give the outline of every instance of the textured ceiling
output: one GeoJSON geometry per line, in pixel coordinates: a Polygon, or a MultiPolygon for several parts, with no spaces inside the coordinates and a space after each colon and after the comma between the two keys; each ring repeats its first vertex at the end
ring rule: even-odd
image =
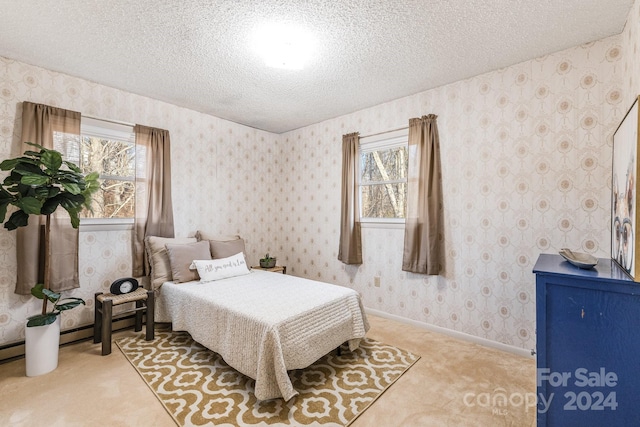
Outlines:
{"type": "Polygon", "coordinates": [[[32,0],[0,0],[0,55],[182,106],[257,128],[280,133],[574,46],[620,33],[634,0],[257,0],[68,0],[54,1],[32,0]],[[306,67],[299,71],[267,68],[250,45],[251,32],[257,27],[270,22],[292,23],[307,28],[317,41],[317,50],[306,67]]]}

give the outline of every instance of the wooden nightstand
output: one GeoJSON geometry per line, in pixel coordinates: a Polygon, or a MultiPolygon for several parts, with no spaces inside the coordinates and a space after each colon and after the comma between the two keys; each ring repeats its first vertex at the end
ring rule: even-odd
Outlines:
{"type": "Polygon", "coordinates": [[[282,274],[286,274],[286,266],[277,266],[270,268],[263,268],[259,266],[252,266],[251,269],[262,270],[272,272],[282,272],[282,274]]]}

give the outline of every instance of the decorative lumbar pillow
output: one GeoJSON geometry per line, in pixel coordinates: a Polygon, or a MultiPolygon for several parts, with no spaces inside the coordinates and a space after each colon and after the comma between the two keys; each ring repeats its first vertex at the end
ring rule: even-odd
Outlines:
{"type": "Polygon", "coordinates": [[[189,269],[189,267],[194,260],[211,260],[210,247],[209,242],[203,241],[186,244],[165,244],[171,267],[172,278],[174,282],[178,283],[199,280],[198,271],[189,269]]]}
{"type": "Polygon", "coordinates": [[[207,260],[194,260],[193,262],[198,272],[201,282],[205,282],[218,280],[231,277],[249,274],[250,271],[246,264],[244,254],[242,253],[238,253],[227,258],[207,260]]]}
{"type": "Polygon", "coordinates": [[[151,276],[150,274],[151,289],[157,289],[165,282],[172,280],[171,266],[165,244],[185,244],[198,242],[196,238],[170,238],[151,236],[145,237],[145,246],[148,259],[151,265],[151,276]]]}

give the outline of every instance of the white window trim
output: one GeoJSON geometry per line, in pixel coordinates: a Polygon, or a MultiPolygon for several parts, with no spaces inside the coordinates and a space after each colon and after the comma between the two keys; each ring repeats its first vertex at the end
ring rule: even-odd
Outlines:
{"type": "Polygon", "coordinates": [[[400,218],[389,218],[385,219],[371,218],[362,218],[360,222],[361,224],[361,228],[373,228],[396,229],[400,229],[404,230],[405,226],[405,220],[400,218]]]}
{"type": "Polygon", "coordinates": [[[360,139],[360,148],[361,152],[373,151],[390,146],[395,146],[403,144],[408,144],[408,128],[390,132],[364,137],[360,139]]]}
{"type": "Polygon", "coordinates": [[[133,230],[134,226],[134,218],[80,218],[80,232],[109,231],[133,230]]]}
{"type": "Polygon", "coordinates": [[[81,119],[81,135],[86,134],[107,139],[112,139],[135,144],[135,134],[133,130],[133,125],[104,120],[83,116],[81,119]]]}
{"type": "MultiPolygon", "coordinates": [[[[398,130],[374,135],[361,138],[359,143],[357,181],[359,202],[360,209],[362,206],[361,193],[360,189],[361,181],[360,158],[361,154],[388,148],[392,148],[404,145],[408,146],[408,128],[398,130]]],[[[400,228],[404,229],[405,218],[382,218],[360,217],[360,222],[363,228],[391,228],[393,229],[400,228]]],[[[408,182],[403,180],[393,180],[384,183],[408,182]]],[[[382,184],[377,182],[369,182],[366,184],[382,184]]]]}

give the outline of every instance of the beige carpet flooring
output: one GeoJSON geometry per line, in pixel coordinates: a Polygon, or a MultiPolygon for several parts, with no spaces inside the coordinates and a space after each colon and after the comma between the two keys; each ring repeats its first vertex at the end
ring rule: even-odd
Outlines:
{"type": "MultiPolygon", "coordinates": [[[[535,409],[520,402],[519,398],[535,393],[535,362],[533,358],[525,358],[463,341],[391,320],[370,315],[369,319],[372,327],[368,334],[370,338],[399,347],[420,355],[421,359],[352,424],[353,427],[376,426],[478,426],[497,427],[502,426],[533,427],[535,423],[535,409]],[[492,399],[502,393],[512,401],[501,407],[492,399]]],[[[115,344],[111,356],[100,356],[100,344],[84,341],[61,348],[58,368],[49,374],[30,378],[25,376],[24,359],[0,364],[0,425],[27,427],[45,425],[58,427],[113,426],[141,426],[174,427],[175,423],[115,344]]],[[[115,338],[126,336],[131,332],[125,331],[114,334],[115,338]]]]}

